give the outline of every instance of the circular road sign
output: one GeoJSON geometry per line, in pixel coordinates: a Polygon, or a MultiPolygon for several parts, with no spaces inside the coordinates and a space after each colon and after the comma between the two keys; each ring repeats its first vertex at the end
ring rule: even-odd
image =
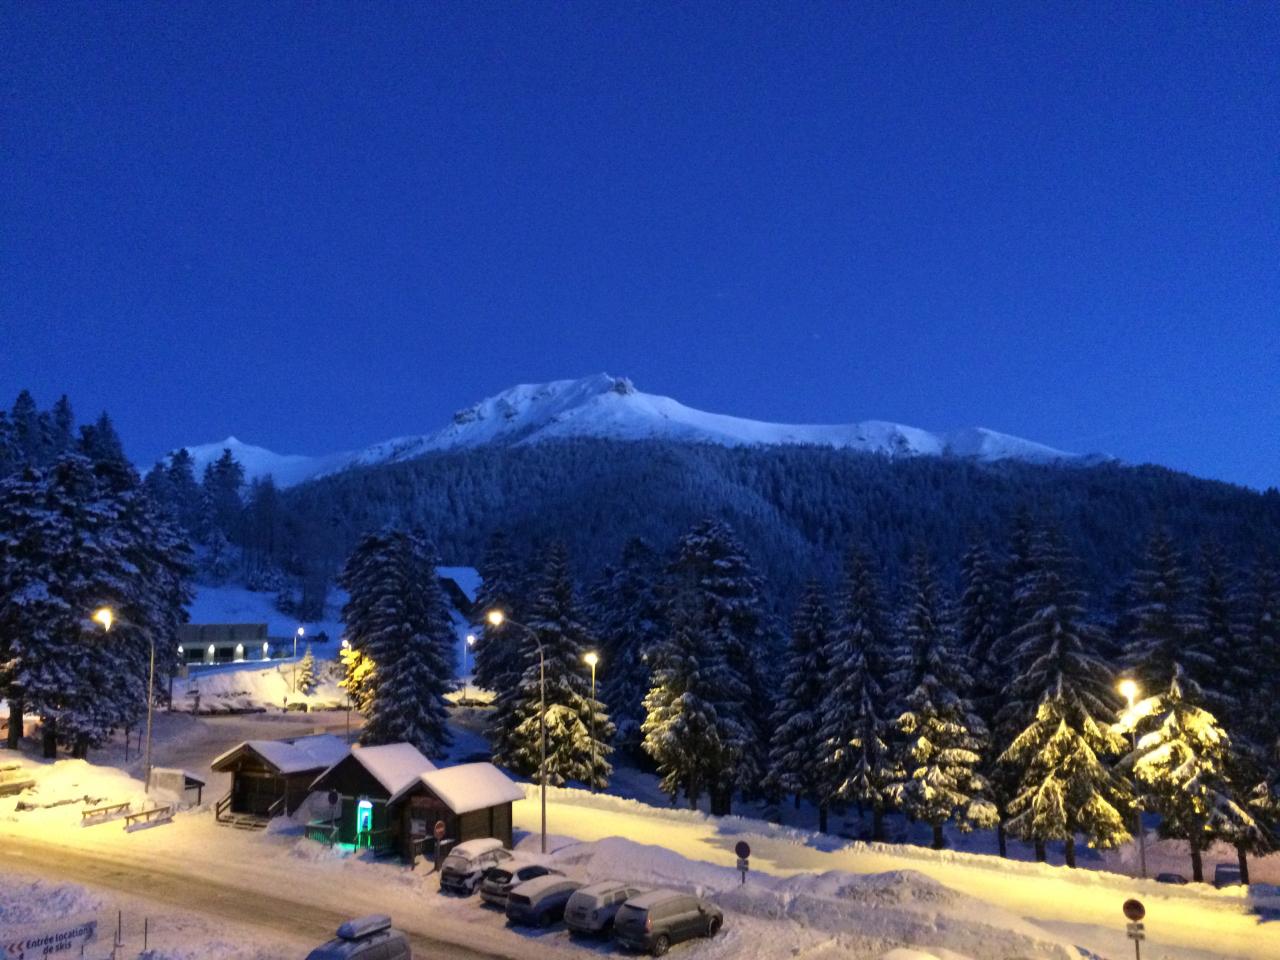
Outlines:
{"type": "Polygon", "coordinates": [[[739,841],[735,847],[735,852],[740,859],[746,859],[750,857],[751,849],[748,843],[744,841],[739,841]]]}
{"type": "Polygon", "coordinates": [[[443,820],[437,820],[434,825],[434,835],[437,840],[442,840],[445,838],[446,830],[446,826],[443,820]]]}
{"type": "Polygon", "coordinates": [[[1143,904],[1136,899],[1130,899],[1125,901],[1122,908],[1124,914],[1128,920],[1135,923],[1141,921],[1145,915],[1145,908],[1143,904]]]}
{"type": "Polygon", "coordinates": [[[330,790],[327,797],[330,807],[336,807],[340,798],[339,794],[337,790],[330,790]]]}

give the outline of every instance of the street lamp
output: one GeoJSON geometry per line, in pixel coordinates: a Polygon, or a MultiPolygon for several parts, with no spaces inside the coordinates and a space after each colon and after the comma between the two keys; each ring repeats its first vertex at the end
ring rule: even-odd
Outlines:
{"type": "MultiPolygon", "coordinates": [[[[350,725],[351,695],[348,676],[346,687],[346,743],[351,743],[350,725]]],[[[341,646],[343,651],[350,651],[350,641],[344,637],[341,641],[341,646]]]]}
{"type": "MultiPolygon", "coordinates": [[[[144,763],[145,777],[145,792],[149,793],[152,771],[151,757],[152,747],[152,728],[154,689],[155,649],[154,634],[149,629],[146,633],[149,644],[149,669],[147,695],[146,743],[144,763]]],[[[116,619],[114,612],[110,607],[104,606],[93,612],[92,620],[102,625],[104,632],[109,632],[116,619]]]]}
{"type": "Polygon", "coordinates": [[[468,698],[467,681],[467,657],[468,649],[474,647],[476,640],[475,635],[468,633],[465,638],[465,644],[463,650],[463,660],[462,669],[464,681],[464,686],[463,697],[460,705],[465,705],[468,698]]]}
{"type": "Polygon", "coordinates": [[[582,659],[591,667],[591,693],[590,716],[591,746],[591,767],[589,775],[589,788],[595,793],[594,778],[597,756],[595,727],[596,669],[599,660],[598,654],[594,651],[588,651],[582,659]]]}
{"type": "Polygon", "coordinates": [[[505,623],[509,623],[526,631],[534,641],[537,646],[539,658],[540,719],[540,761],[539,770],[541,817],[541,853],[547,853],[546,805],[546,711],[545,688],[545,658],[543,646],[536,632],[526,625],[511,619],[500,609],[491,609],[486,616],[487,621],[494,627],[500,627],[505,623]]]}
{"type": "Polygon", "coordinates": [[[299,626],[294,634],[293,643],[293,682],[292,684],[293,692],[297,693],[297,648],[298,640],[305,635],[305,627],[299,626]]]}
{"type": "MultiPolygon", "coordinates": [[[[1135,797],[1135,830],[1138,842],[1140,857],[1140,872],[1143,879],[1147,879],[1147,869],[1145,851],[1145,840],[1142,823],[1140,798],[1135,797]]],[[[1137,683],[1132,678],[1124,678],[1119,683],[1117,688],[1119,693],[1124,697],[1127,703],[1126,713],[1131,713],[1140,691],[1137,683]]],[[[1137,750],[1136,726],[1131,724],[1129,730],[1132,748],[1135,754],[1137,750]]]]}

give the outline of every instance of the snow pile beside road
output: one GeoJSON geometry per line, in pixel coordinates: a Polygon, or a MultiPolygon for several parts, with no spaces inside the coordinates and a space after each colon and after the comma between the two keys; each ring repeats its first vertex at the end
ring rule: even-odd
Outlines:
{"type": "Polygon", "coordinates": [[[132,802],[136,811],[146,799],[144,784],[118,768],[93,765],[84,760],[69,759],[50,762],[25,758],[23,775],[35,781],[35,785],[21,794],[0,799],[0,820],[20,823],[25,827],[63,825],[80,825],[80,810],[108,803],[132,802]]]}
{"type": "Polygon", "coordinates": [[[306,703],[310,709],[342,709],[346,703],[345,694],[330,672],[331,663],[317,659],[316,664],[317,685],[311,695],[293,691],[294,666],[293,661],[255,668],[250,662],[239,669],[223,669],[206,673],[197,671],[185,680],[174,680],[174,710],[191,710],[198,691],[200,713],[222,713],[260,709],[282,709],[285,703],[306,703]]]}
{"type": "Polygon", "coordinates": [[[102,908],[102,900],[82,887],[72,884],[62,884],[24,878],[0,873],[0,934],[7,928],[50,922],[75,915],[95,912],[102,908]]]}
{"type": "MultiPolygon", "coordinates": [[[[591,843],[571,844],[555,852],[554,863],[588,882],[606,879],[624,879],[648,886],[680,889],[710,898],[728,911],[772,923],[787,921],[805,929],[839,936],[843,947],[859,954],[876,955],[900,946],[953,949],[977,960],[1002,960],[1013,955],[1068,959],[1073,952],[1055,936],[1013,914],[952,889],[916,871],[904,870],[875,874],[856,874],[834,870],[819,875],[805,874],[785,878],[753,873],[744,885],[737,870],[687,858],[666,848],[614,837],[591,843]]],[[[529,837],[524,845],[532,849],[534,838],[529,837]]]]}

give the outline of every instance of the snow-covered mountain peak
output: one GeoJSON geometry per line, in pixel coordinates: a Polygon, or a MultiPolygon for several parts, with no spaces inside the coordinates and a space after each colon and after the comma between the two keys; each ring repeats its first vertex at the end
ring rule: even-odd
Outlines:
{"type": "Polygon", "coordinates": [[[873,420],[833,425],[792,425],[763,422],[697,410],[668,397],[643,393],[630,380],[603,373],[578,379],[516,385],[455,413],[450,423],[431,434],[392,439],[355,452],[319,457],[282,455],[229,438],[222,443],[189,448],[201,468],[227,448],[244,464],[248,478],[269,473],[283,486],[345,468],[406,460],[434,451],[531,443],[554,439],[586,437],[633,441],[648,440],[720,444],[725,446],[807,444],[869,452],[892,457],[917,456],[956,456],[988,461],[1011,459],[1038,463],[1081,462],[1083,458],[1044,445],[979,427],[941,434],[893,422],[873,420]]]}

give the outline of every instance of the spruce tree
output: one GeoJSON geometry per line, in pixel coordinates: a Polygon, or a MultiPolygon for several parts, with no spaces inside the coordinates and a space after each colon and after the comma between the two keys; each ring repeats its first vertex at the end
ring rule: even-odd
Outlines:
{"type": "Polygon", "coordinates": [[[318,683],[315,658],[310,643],[307,643],[303,658],[299,661],[295,691],[308,696],[313,694],[318,683]]]}
{"type": "Polygon", "coordinates": [[[111,462],[125,465],[128,461],[124,453],[122,442],[108,414],[104,411],[93,424],[85,424],[80,427],[80,436],[76,445],[77,452],[95,462],[111,462]]]}
{"type": "Polygon", "coordinates": [[[794,614],[789,642],[782,662],[780,692],[773,716],[773,733],[769,756],[769,777],[771,785],[794,796],[797,809],[802,799],[808,799],[818,805],[821,831],[826,832],[829,798],[822,779],[824,748],[821,732],[821,710],[828,695],[826,654],[832,638],[831,615],[826,603],[826,591],[820,582],[811,580],[794,614]]]}
{"type": "Polygon", "coordinates": [[[829,637],[826,655],[828,692],[820,703],[821,737],[820,771],[822,788],[827,803],[853,803],[872,810],[872,840],[884,841],[883,816],[891,801],[890,788],[901,776],[889,745],[893,732],[892,713],[885,685],[892,653],[878,581],[865,554],[852,551],[846,560],[835,625],[829,637]]]}
{"type": "Polygon", "coordinates": [[[1187,576],[1173,540],[1164,529],[1156,529],[1148,540],[1144,556],[1129,585],[1126,615],[1126,660],[1147,690],[1162,690],[1167,688],[1178,666],[1197,678],[1212,665],[1188,656],[1194,631],[1194,620],[1189,613],[1190,591],[1187,576]]]}
{"type": "Polygon", "coordinates": [[[1227,559],[1217,543],[1209,541],[1201,545],[1189,644],[1183,649],[1184,672],[1197,667],[1194,678],[1204,706],[1235,730],[1243,731],[1248,720],[1244,701],[1254,680],[1254,667],[1240,658],[1246,644],[1246,634],[1238,608],[1238,595],[1227,559]]]}
{"type": "Polygon", "coordinates": [[[201,488],[195,476],[194,461],[189,452],[183,447],[171,454],[166,470],[168,491],[172,501],[174,514],[180,526],[190,537],[195,538],[200,534],[203,513],[201,488]]]}
{"type": "Polygon", "coordinates": [[[903,711],[897,720],[902,742],[899,760],[904,776],[893,788],[893,797],[908,814],[931,825],[935,850],[945,846],[942,826],[953,819],[961,831],[995,826],[999,815],[988,797],[989,784],[979,771],[987,732],[966,697],[971,682],[955,645],[950,615],[928,558],[921,552],[916,555],[899,628],[901,638],[893,675],[902,694],[903,711]]]}
{"type": "Polygon", "coordinates": [[[1067,866],[1075,866],[1076,835],[1084,835],[1090,847],[1113,848],[1129,837],[1123,816],[1132,799],[1127,784],[1106,765],[1104,757],[1124,753],[1124,739],[1111,728],[1110,719],[1117,710],[1112,671],[1099,652],[1105,642],[1101,632],[1087,621],[1083,594],[1073,582],[1074,560],[1067,555],[1057,534],[1041,533],[1034,542],[1031,567],[1017,586],[1017,607],[1029,618],[1015,629],[1009,640],[1013,676],[1000,713],[999,727],[1019,731],[999,759],[1010,768],[1016,792],[1009,802],[1009,829],[1016,836],[1036,843],[1038,857],[1043,859],[1044,841],[1059,840],[1065,842],[1067,866]]]}
{"type": "Polygon", "coordinates": [[[1166,691],[1143,700],[1126,712],[1117,728],[1120,732],[1136,731],[1137,748],[1122,761],[1123,768],[1129,770],[1161,818],[1159,829],[1161,837],[1186,841],[1190,849],[1194,881],[1204,882],[1202,856],[1216,838],[1239,844],[1246,837],[1261,838],[1263,829],[1248,808],[1248,793],[1230,780],[1233,744],[1215,716],[1184,697],[1182,672],[1175,662],[1175,674],[1166,691]]]}
{"type": "Polygon", "coordinates": [[[1275,557],[1259,552],[1254,562],[1243,599],[1242,651],[1232,659],[1250,672],[1249,678],[1243,680],[1244,689],[1238,693],[1242,719],[1239,729],[1263,759],[1270,772],[1269,779],[1280,785],[1280,711],[1275,704],[1275,691],[1280,688],[1280,564],[1275,557]]]}
{"type": "Polygon", "coordinates": [[[242,492],[245,480],[244,468],[234,457],[231,450],[227,447],[218,458],[207,465],[204,471],[201,486],[203,513],[203,528],[206,532],[206,540],[211,540],[215,533],[220,533],[227,543],[234,543],[238,536],[243,507],[242,492]]]}
{"type": "Polygon", "coordinates": [[[583,620],[574,596],[567,552],[561,544],[552,545],[545,560],[541,585],[531,602],[525,630],[507,622],[502,629],[520,630],[519,644],[524,670],[516,688],[501,696],[495,721],[506,726],[497,740],[502,746],[497,762],[530,776],[540,772],[544,711],[545,721],[547,781],[555,786],[574,780],[598,789],[606,788],[612,769],[609,759],[614,728],[601,700],[591,698],[589,671],[584,664],[583,655],[596,647],[595,639],[583,620]]]}
{"type": "Polygon", "coordinates": [[[506,616],[519,620],[523,614],[518,604],[520,597],[518,569],[508,539],[503,531],[497,530],[491,534],[479,570],[481,581],[474,604],[477,641],[474,651],[473,682],[479,688],[493,692],[497,696],[512,689],[518,681],[521,673],[517,641],[512,630],[492,627],[485,618],[490,611],[499,610],[506,616]]]}
{"type": "Polygon", "coordinates": [[[354,699],[367,705],[367,715],[360,741],[369,745],[408,742],[428,756],[439,756],[452,741],[447,729],[446,693],[452,688],[455,635],[448,608],[435,571],[434,550],[420,537],[401,530],[389,529],[364,537],[342,572],[342,584],[350,596],[343,610],[346,639],[359,656],[351,658],[351,670],[346,679],[354,699]],[[354,671],[363,665],[369,672],[359,683],[354,671]]]}
{"type": "Polygon", "coordinates": [[[12,424],[8,417],[7,411],[0,409],[0,478],[4,478],[17,470],[21,461],[12,424]]]}
{"type": "Polygon", "coordinates": [[[762,595],[762,582],[729,525],[713,520],[703,520],[678,541],[669,574],[672,593],[669,603],[676,603],[697,616],[693,626],[705,647],[703,658],[712,681],[709,691],[720,727],[719,733],[725,764],[707,785],[713,815],[728,815],[735,790],[758,790],[765,774],[765,741],[760,722],[770,715],[770,701],[757,658],[770,657],[771,647],[762,595]]]}

